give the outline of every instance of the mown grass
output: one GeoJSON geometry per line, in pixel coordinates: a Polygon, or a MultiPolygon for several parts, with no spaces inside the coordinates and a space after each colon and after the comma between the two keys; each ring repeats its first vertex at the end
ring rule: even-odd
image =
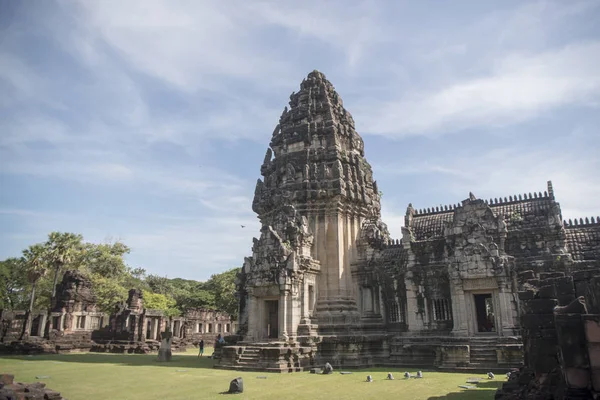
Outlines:
{"type": "Polygon", "coordinates": [[[172,363],[158,363],[155,355],[126,355],[87,353],[56,355],[28,356],[6,356],[0,358],[0,372],[15,374],[15,381],[30,383],[36,381],[45,382],[49,388],[60,392],[69,400],[117,399],[121,400],[174,399],[296,399],[385,399],[436,400],[440,399],[473,400],[493,400],[495,391],[504,381],[504,377],[491,381],[483,380],[476,389],[460,389],[469,377],[486,377],[478,374],[460,373],[424,372],[424,378],[405,380],[402,376],[405,370],[376,368],[367,370],[354,370],[348,375],[343,375],[336,371],[331,375],[316,375],[307,373],[279,374],[252,372],[241,372],[213,369],[213,361],[205,356],[212,352],[208,348],[204,358],[197,358],[195,351],[174,354],[172,363]],[[244,393],[237,395],[224,395],[220,393],[227,391],[230,380],[240,375],[244,380],[244,393]],[[388,372],[392,372],[396,379],[392,381],[384,380],[388,372]],[[371,383],[364,382],[370,373],[375,381],[371,383]],[[36,376],[49,376],[37,380],[36,376]]]}

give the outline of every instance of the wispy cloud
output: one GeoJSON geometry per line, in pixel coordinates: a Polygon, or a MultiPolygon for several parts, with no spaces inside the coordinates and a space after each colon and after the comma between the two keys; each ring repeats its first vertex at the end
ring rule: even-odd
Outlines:
{"type": "Polygon", "coordinates": [[[600,57],[600,42],[590,42],[568,46],[559,50],[536,54],[513,54],[499,61],[489,76],[453,84],[431,93],[416,94],[401,100],[371,107],[366,106],[361,112],[362,124],[368,127],[367,133],[396,137],[420,134],[436,134],[451,133],[460,130],[502,126],[527,120],[560,105],[585,105],[596,108],[600,100],[600,57]]]}

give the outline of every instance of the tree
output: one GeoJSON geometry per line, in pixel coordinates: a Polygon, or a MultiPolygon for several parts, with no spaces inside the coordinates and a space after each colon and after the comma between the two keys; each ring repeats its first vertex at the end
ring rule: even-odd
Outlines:
{"type": "Polygon", "coordinates": [[[51,300],[53,300],[56,294],[56,287],[59,275],[64,266],[72,264],[78,257],[81,254],[83,237],[80,234],[53,232],[49,234],[48,240],[45,244],[48,254],[48,261],[54,271],[51,300]]]}
{"type": "MultiPolygon", "coordinates": [[[[91,280],[97,300],[98,307],[103,311],[108,312],[112,312],[117,304],[124,302],[127,298],[128,290],[132,288],[129,284],[134,279],[131,274],[131,270],[125,263],[124,257],[130,250],[126,245],[120,242],[99,244],[89,243],[85,243],[81,256],[81,262],[84,266],[83,271],[91,280]]],[[[144,270],[138,269],[135,274],[142,274],[144,270]]]]}
{"type": "Polygon", "coordinates": [[[0,262],[0,309],[10,309],[12,310],[25,308],[27,299],[27,287],[29,284],[27,280],[24,263],[22,259],[16,258],[10,258],[0,262]]]}
{"type": "Polygon", "coordinates": [[[174,299],[167,295],[156,293],[150,292],[152,291],[142,290],[143,295],[144,307],[148,309],[153,309],[162,310],[165,314],[165,316],[176,316],[181,314],[180,310],[175,307],[176,303],[174,299]]]}
{"type": "Polygon", "coordinates": [[[238,302],[235,296],[236,287],[235,284],[236,275],[240,272],[240,268],[235,268],[219,274],[212,275],[206,285],[208,289],[214,293],[215,299],[215,305],[216,309],[226,312],[231,315],[235,319],[237,319],[238,309],[238,302]]]}
{"type": "Polygon", "coordinates": [[[146,277],[145,281],[148,285],[153,293],[157,293],[167,295],[167,294],[172,295],[174,291],[173,286],[171,282],[167,277],[163,277],[156,275],[151,274],[146,277]]]}
{"type": "Polygon", "coordinates": [[[24,263],[28,281],[31,285],[31,289],[29,305],[26,315],[26,319],[21,336],[21,339],[28,333],[31,325],[31,315],[35,298],[35,294],[36,284],[38,283],[39,279],[46,275],[48,268],[47,254],[46,247],[42,244],[36,244],[23,251],[23,263],[24,263]]]}

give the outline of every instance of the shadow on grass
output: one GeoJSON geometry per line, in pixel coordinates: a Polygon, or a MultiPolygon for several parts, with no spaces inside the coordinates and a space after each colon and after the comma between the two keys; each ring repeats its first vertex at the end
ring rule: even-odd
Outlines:
{"type": "Polygon", "coordinates": [[[207,357],[199,357],[192,355],[187,355],[174,353],[170,362],[161,362],[157,361],[157,354],[134,354],[130,355],[126,354],[98,353],[73,353],[69,354],[45,355],[24,356],[20,355],[12,356],[14,355],[1,356],[0,358],[8,360],[62,362],[73,363],[106,364],[117,364],[129,366],[150,366],[184,368],[211,368],[215,365],[216,361],[207,357]]]}
{"type": "Polygon", "coordinates": [[[429,397],[428,400],[484,400],[493,399],[496,391],[501,387],[504,382],[500,381],[483,381],[478,384],[473,386],[479,388],[479,390],[471,389],[465,389],[460,392],[452,393],[443,396],[439,396],[429,397]]]}

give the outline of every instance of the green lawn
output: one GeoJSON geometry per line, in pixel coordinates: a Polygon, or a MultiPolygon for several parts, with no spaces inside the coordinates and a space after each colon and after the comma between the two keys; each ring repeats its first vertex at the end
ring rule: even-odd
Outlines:
{"type": "Polygon", "coordinates": [[[502,375],[493,381],[482,381],[477,389],[466,390],[459,388],[470,377],[486,377],[480,374],[424,372],[424,378],[404,380],[400,369],[376,369],[354,371],[349,375],[343,375],[336,371],[331,375],[316,375],[307,373],[279,374],[218,370],[212,368],[213,362],[206,357],[198,359],[194,350],[184,354],[175,354],[171,363],[158,363],[155,355],[123,355],[88,353],[35,356],[6,356],[0,358],[0,372],[15,374],[15,381],[30,383],[36,381],[46,382],[49,388],[60,392],[69,400],[115,399],[119,400],[150,399],[207,399],[224,398],[220,393],[227,390],[231,379],[240,376],[244,379],[244,394],[225,396],[228,399],[284,399],[288,398],[315,399],[365,399],[369,398],[386,399],[454,399],[458,400],[493,399],[495,391],[505,379],[502,375]],[[396,379],[392,381],[384,380],[388,372],[392,372],[396,379]],[[365,382],[367,374],[373,375],[374,383],[365,382]],[[36,376],[50,376],[44,379],[36,379],[36,376]]]}

